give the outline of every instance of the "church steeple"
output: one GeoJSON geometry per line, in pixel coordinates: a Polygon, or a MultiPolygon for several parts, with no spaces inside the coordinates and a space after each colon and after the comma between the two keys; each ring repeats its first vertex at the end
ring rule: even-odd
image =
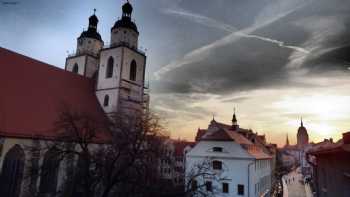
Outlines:
{"type": "Polygon", "coordinates": [[[303,125],[303,121],[301,116],[301,127],[305,127],[303,125]]]}
{"type": "Polygon", "coordinates": [[[238,130],[239,127],[236,115],[236,108],[234,108],[232,119],[231,122],[232,120],[232,130],[238,130]]]}
{"type": "Polygon", "coordinates": [[[286,139],[286,144],[285,145],[286,147],[290,145],[288,135],[288,134],[287,132],[286,139]]]}
{"type": "Polygon", "coordinates": [[[133,49],[137,49],[138,47],[138,38],[139,34],[138,29],[131,16],[132,16],[133,8],[131,4],[130,4],[128,0],[122,7],[122,15],[121,19],[117,20],[114,25],[111,29],[111,45],[115,46],[124,45],[125,45],[133,49]]]}

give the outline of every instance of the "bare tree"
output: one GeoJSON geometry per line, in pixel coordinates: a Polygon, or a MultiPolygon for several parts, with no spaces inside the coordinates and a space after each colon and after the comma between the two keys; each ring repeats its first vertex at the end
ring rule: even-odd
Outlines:
{"type": "MultiPolygon", "coordinates": [[[[60,191],[56,191],[65,196],[100,197],[119,196],[157,196],[161,181],[158,168],[159,160],[162,156],[163,136],[162,138],[163,129],[160,125],[160,119],[151,114],[147,114],[140,116],[132,116],[113,114],[109,120],[100,122],[87,114],[74,112],[69,108],[65,107],[56,123],[56,128],[59,137],[53,140],[55,143],[47,143],[45,149],[50,150],[55,149],[55,157],[62,161],[71,161],[69,167],[67,167],[68,175],[65,179],[65,187],[60,191]]],[[[44,176],[46,173],[50,174],[50,169],[45,169],[45,167],[41,167],[40,176],[44,176]]]]}

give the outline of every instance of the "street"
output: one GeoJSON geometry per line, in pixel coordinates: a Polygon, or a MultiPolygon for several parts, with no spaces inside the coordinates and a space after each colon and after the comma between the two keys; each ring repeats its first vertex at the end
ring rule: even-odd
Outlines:
{"type": "Polygon", "coordinates": [[[287,190],[288,195],[284,195],[284,196],[289,197],[307,197],[305,189],[305,187],[302,183],[303,178],[301,174],[297,173],[297,170],[295,170],[286,175],[285,175],[284,179],[286,184],[287,190]]]}

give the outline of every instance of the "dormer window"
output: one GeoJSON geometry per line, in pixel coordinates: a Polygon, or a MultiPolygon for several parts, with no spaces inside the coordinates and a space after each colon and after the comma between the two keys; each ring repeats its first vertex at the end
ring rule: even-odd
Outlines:
{"type": "Polygon", "coordinates": [[[223,148],[221,147],[213,147],[213,152],[223,152],[223,148]]]}

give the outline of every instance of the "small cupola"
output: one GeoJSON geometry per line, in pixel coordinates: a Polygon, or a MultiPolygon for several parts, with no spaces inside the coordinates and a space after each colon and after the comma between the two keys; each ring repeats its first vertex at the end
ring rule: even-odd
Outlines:
{"type": "Polygon", "coordinates": [[[131,16],[133,9],[132,5],[129,3],[129,1],[126,2],[128,3],[125,3],[122,7],[123,15],[121,16],[126,17],[132,18],[131,17],[131,16]]]}
{"type": "Polygon", "coordinates": [[[94,13],[93,15],[89,17],[89,24],[88,29],[87,31],[83,31],[79,38],[92,38],[100,41],[103,42],[102,39],[101,35],[97,32],[97,26],[99,21],[96,15],[95,16],[96,9],[94,9],[94,13]]]}
{"type": "Polygon", "coordinates": [[[231,122],[232,120],[232,130],[236,131],[237,129],[238,131],[239,127],[236,115],[236,110],[234,107],[234,113],[233,114],[231,122]]]}

